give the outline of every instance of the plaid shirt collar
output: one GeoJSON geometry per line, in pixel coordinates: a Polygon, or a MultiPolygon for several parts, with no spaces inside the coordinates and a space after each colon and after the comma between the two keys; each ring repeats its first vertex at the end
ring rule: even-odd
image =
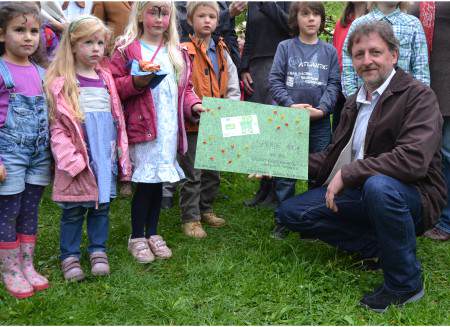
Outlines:
{"type": "Polygon", "coordinates": [[[388,21],[391,25],[395,25],[397,21],[400,17],[402,12],[401,11],[399,8],[397,8],[392,12],[386,15],[380,10],[376,7],[375,7],[372,12],[373,15],[375,19],[379,21],[383,19],[388,21]]]}

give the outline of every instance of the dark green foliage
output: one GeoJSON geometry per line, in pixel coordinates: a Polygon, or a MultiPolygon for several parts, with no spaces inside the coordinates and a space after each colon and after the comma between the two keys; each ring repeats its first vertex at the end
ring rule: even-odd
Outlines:
{"type": "MultiPolygon", "coordinates": [[[[340,18],[342,13],[345,6],[345,2],[340,2],[334,1],[336,2],[324,2],[326,15],[325,33],[322,34],[321,37],[324,41],[331,42],[334,29],[336,22],[340,18]]],[[[235,21],[238,34],[244,37],[245,32],[246,10],[242,14],[236,17],[235,21]]]]}

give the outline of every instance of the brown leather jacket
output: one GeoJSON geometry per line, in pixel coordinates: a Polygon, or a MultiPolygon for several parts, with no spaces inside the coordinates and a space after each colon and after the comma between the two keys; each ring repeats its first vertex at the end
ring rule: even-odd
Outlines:
{"type": "MultiPolygon", "coordinates": [[[[213,65],[206,52],[206,45],[199,39],[194,36],[190,36],[192,41],[183,43],[181,45],[187,47],[192,63],[192,80],[195,92],[200,98],[207,97],[226,98],[228,87],[228,65],[226,57],[227,48],[221,37],[216,44],[216,49],[219,71],[219,75],[217,76],[214,70],[213,65]]],[[[198,123],[186,120],[186,128],[188,132],[193,132],[198,131],[198,123]]]]}
{"type": "MultiPolygon", "coordinates": [[[[443,121],[435,94],[431,89],[398,68],[396,73],[375,107],[368,123],[364,147],[365,151],[363,160],[356,160],[342,167],[341,173],[345,187],[357,188],[362,187],[368,177],[380,174],[387,175],[408,184],[416,186],[421,195],[422,209],[422,216],[425,230],[433,226],[440,216],[442,209],[446,203],[447,194],[445,182],[441,167],[441,137],[443,121]]],[[[349,97],[342,110],[341,119],[331,143],[324,152],[311,154],[309,160],[309,173],[311,178],[315,179],[318,187],[324,183],[331,171],[339,155],[350,139],[358,113],[356,103],[357,92],[353,96],[349,97]]]]}
{"type": "Polygon", "coordinates": [[[117,37],[123,34],[126,27],[128,23],[130,12],[131,14],[132,1],[95,1],[93,5],[92,11],[92,15],[93,15],[99,18],[112,30],[113,33],[112,42],[116,36],[117,37]]]}

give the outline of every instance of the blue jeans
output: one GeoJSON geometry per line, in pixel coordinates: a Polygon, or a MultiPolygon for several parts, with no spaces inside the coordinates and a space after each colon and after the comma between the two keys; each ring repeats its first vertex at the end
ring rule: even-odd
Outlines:
{"type": "Polygon", "coordinates": [[[106,252],[106,242],[108,238],[109,222],[109,213],[110,203],[103,203],[105,204],[100,204],[98,209],[84,207],[80,205],[69,209],[63,209],[60,226],[60,250],[61,252],[60,259],[63,260],[71,256],[80,258],[80,247],[84,217],[87,211],[87,231],[89,242],[88,251],[90,254],[94,252],[106,252]]]}
{"type": "MultiPolygon", "coordinates": [[[[443,167],[443,171],[447,184],[447,189],[450,199],[450,118],[445,118],[443,128],[442,147],[443,167]]],[[[450,201],[447,201],[447,205],[446,205],[436,226],[440,229],[450,234],[450,201]]]]}
{"type": "Polygon", "coordinates": [[[410,292],[420,287],[422,282],[420,264],[416,257],[416,228],[422,228],[420,195],[416,188],[384,175],[376,175],[367,179],[362,189],[346,189],[334,199],[338,208],[337,214],[327,208],[325,202],[326,187],[316,188],[283,202],[276,211],[277,219],[292,231],[300,232],[303,238],[319,239],[344,251],[359,253],[364,258],[379,257],[384,274],[385,286],[394,293],[410,292]]]}
{"type": "MultiPolygon", "coordinates": [[[[323,151],[329,144],[331,140],[331,129],[330,120],[329,116],[321,120],[311,123],[310,129],[309,144],[309,153],[314,153],[323,151]]],[[[277,198],[278,202],[280,203],[294,196],[295,194],[295,188],[296,180],[294,179],[275,177],[275,191],[277,198]]]]}

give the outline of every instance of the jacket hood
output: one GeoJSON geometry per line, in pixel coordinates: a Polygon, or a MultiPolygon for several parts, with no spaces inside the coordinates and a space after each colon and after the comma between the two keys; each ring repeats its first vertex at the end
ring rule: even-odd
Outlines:
{"type": "Polygon", "coordinates": [[[52,94],[59,95],[61,92],[64,84],[65,78],[61,76],[57,77],[56,77],[53,82],[49,85],[49,89],[52,94]]]}

